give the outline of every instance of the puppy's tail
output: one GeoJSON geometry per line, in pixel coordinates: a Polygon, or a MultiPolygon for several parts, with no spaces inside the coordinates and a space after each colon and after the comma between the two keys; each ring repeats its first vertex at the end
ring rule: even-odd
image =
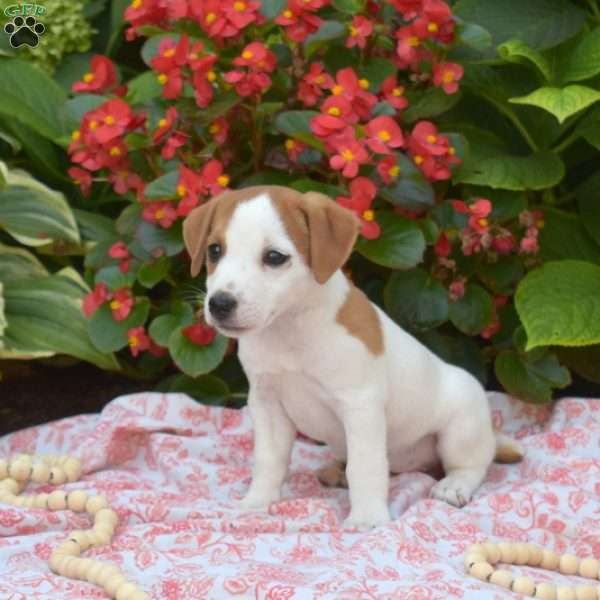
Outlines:
{"type": "Polygon", "coordinates": [[[502,464],[508,464],[517,463],[521,461],[524,455],[524,451],[521,445],[517,441],[502,433],[495,431],[496,445],[496,452],[494,458],[494,462],[502,464]]]}

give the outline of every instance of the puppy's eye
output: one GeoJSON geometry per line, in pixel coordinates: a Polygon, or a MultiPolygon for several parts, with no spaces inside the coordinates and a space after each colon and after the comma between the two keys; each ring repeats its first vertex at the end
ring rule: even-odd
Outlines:
{"type": "Polygon", "coordinates": [[[275,250],[268,250],[263,256],[263,262],[265,265],[275,267],[283,265],[290,257],[275,250]]]}
{"type": "Polygon", "coordinates": [[[214,243],[209,245],[207,250],[209,259],[210,261],[214,262],[218,261],[222,254],[222,250],[221,245],[217,243],[214,243]]]}

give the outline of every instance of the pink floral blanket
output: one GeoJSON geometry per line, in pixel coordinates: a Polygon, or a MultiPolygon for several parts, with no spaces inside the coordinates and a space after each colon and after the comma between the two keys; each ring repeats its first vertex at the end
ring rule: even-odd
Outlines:
{"type": "MultiPolygon", "coordinates": [[[[0,439],[0,458],[17,452],[71,454],[83,459],[84,479],[64,487],[104,493],[120,515],[122,523],[110,547],[97,548],[89,554],[117,564],[156,600],[180,600],[246,598],[265,600],[312,599],[361,600],[506,599],[517,595],[465,576],[462,556],[467,545],[486,538],[530,541],[559,551],[600,558],[600,400],[564,399],[553,410],[519,403],[499,394],[490,394],[496,424],[521,439],[527,456],[520,465],[494,466],[473,501],[462,511],[427,497],[433,477],[417,473],[392,477],[390,499],[394,521],[387,526],[365,533],[344,532],[339,527],[348,510],[348,491],[321,488],[313,472],[330,458],[328,449],[301,438],[297,441],[282,501],[271,506],[268,514],[243,513],[235,505],[249,484],[253,438],[248,412],[201,406],[185,395],[148,393],[117,397],[100,414],[84,415],[17,432],[0,439]]],[[[99,588],[51,574],[46,562],[52,548],[72,529],[89,527],[87,517],[67,511],[56,512],[0,506],[0,600],[48,600],[105,598],[99,588]]],[[[538,579],[568,580],[558,574],[536,573],[538,579]]],[[[32,492],[50,491],[49,485],[28,488],[32,492]]]]}

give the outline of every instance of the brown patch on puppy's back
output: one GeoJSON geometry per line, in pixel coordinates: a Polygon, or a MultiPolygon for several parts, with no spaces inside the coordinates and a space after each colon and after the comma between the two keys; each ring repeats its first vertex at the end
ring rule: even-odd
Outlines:
{"type": "Polygon", "coordinates": [[[364,343],[370,352],[376,356],[382,354],[384,350],[382,326],[378,315],[374,307],[363,292],[353,285],[351,285],[344,303],[336,315],[336,322],[343,326],[347,330],[349,334],[357,338],[364,343]]]}

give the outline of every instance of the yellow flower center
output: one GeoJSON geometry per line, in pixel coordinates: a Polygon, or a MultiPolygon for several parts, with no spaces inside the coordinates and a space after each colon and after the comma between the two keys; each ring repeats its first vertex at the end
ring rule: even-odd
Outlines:
{"type": "Polygon", "coordinates": [[[174,56],[175,54],[175,48],[169,48],[163,52],[163,57],[165,57],[169,58],[174,56]]]}
{"type": "Polygon", "coordinates": [[[434,135],[429,135],[426,137],[426,141],[430,144],[435,144],[437,140],[437,137],[434,135]]]}
{"type": "Polygon", "coordinates": [[[158,123],[159,127],[162,128],[168,125],[168,120],[165,118],[161,118],[158,123]]]}
{"type": "Polygon", "coordinates": [[[435,23],[432,22],[428,24],[427,29],[430,33],[434,33],[438,32],[439,28],[439,26],[435,23]]]}
{"type": "Polygon", "coordinates": [[[452,156],[456,154],[456,149],[452,146],[448,148],[448,154],[450,154],[452,156]]]}
{"type": "Polygon", "coordinates": [[[295,148],[296,146],[296,142],[292,139],[287,139],[285,143],[285,146],[287,150],[291,150],[295,148]]]}
{"type": "Polygon", "coordinates": [[[541,219],[537,221],[536,220],[536,225],[539,230],[545,226],[545,221],[541,219]]]}
{"type": "Polygon", "coordinates": [[[341,113],[340,109],[338,107],[334,106],[331,106],[327,111],[328,114],[332,116],[339,116],[341,113]]]}
{"type": "Polygon", "coordinates": [[[90,72],[84,74],[83,79],[84,82],[89,83],[94,80],[94,74],[90,72]]]}
{"type": "Polygon", "coordinates": [[[283,16],[287,19],[291,19],[293,16],[293,14],[291,10],[288,9],[283,12],[283,16]]]}
{"type": "Polygon", "coordinates": [[[209,71],[208,73],[207,71],[206,77],[209,82],[214,82],[217,78],[217,77],[214,71],[209,71]]]}
{"type": "Polygon", "coordinates": [[[130,336],[128,342],[129,340],[129,345],[132,347],[137,347],[139,344],[139,340],[137,336],[130,336]]]}
{"type": "Polygon", "coordinates": [[[402,96],[404,92],[404,88],[402,87],[394,87],[392,90],[392,95],[396,97],[398,97],[402,96]]]}
{"type": "Polygon", "coordinates": [[[121,153],[121,149],[117,146],[112,146],[109,152],[111,156],[120,156],[122,152],[121,153]]]}
{"type": "Polygon", "coordinates": [[[412,47],[417,47],[420,45],[420,41],[418,37],[414,36],[412,36],[407,39],[407,44],[412,47]]]}
{"type": "Polygon", "coordinates": [[[246,10],[246,4],[245,2],[237,1],[239,2],[235,2],[233,6],[235,11],[240,12],[244,12],[242,11],[246,10]]]}
{"type": "Polygon", "coordinates": [[[390,140],[391,138],[391,134],[386,130],[382,130],[377,133],[378,138],[382,141],[386,142],[390,140]]]}
{"type": "Polygon", "coordinates": [[[209,126],[209,132],[214,135],[214,134],[218,133],[221,129],[220,125],[218,123],[214,123],[209,126]]]}
{"type": "Polygon", "coordinates": [[[121,307],[121,303],[118,300],[114,300],[110,302],[110,308],[113,310],[117,310],[121,307]]]}
{"type": "Polygon", "coordinates": [[[357,37],[359,34],[358,30],[355,26],[351,25],[350,24],[349,29],[350,35],[353,37],[357,37]]]}
{"type": "Polygon", "coordinates": [[[210,12],[206,15],[205,20],[206,24],[210,24],[216,20],[217,16],[214,12],[210,12]]]}
{"type": "Polygon", "coordinates": [[[365,78],[361,79],[358,81],[360,87],[365,90],[369,88],[369,84],[370,84],[369,80],[365,78]]]}
{"type": "Polygon", "coordinates": [[[222,187],[226,187],[229,183],[230,179],[229,176],[225,175],[222,175],[217,178],[217,183],[222,187]]]}
{"type": "Polygon", "coordinates": [[[414,157],[414,161],[417,165],[421,165],[423,163],[424,159],[423,157],[419,155],[415,155],[414,157]]]}
{"type": "Polygon", "coordinates": [[[344,88],[340,85],[335,85],[331,90],[333,95],[339,95],[343,93],[344,92],[344,88]]]}
{"type": "Polygon", "coordinates": [[[325,76],[321,74],[322,75],[318,75],[314,80],[316,84],[320,85],[324,83],[325,81],[325,76]]]}
{"type": "Polygon", "coordinates": [[[186,194],[187,190],[185,186],[186,185],[181,184],[177,186],[177,193],[179,197],[184,197],[186,194]]]}
{"type": "Polygon", "coordinates": [[[165,216],[165,212],[164,209],[160,209],[154,213],[156,214],[154,215],[155,219],[161,219],[165,216]]]}
{"type": "Polygon", "coordinates": [[[481,218],[478,220],[478,224],[482,227],[487,227],[489,223],[487,219],[485,218],[481,218]]]}
{"type": "Polygon", "coordinates": [[[76,130],[72,132],[71,137],[72,140],[75,141],[79,140],[81,136],[81,132],[78,130],[76,130]]]}
{"type": "Polygon", "coordinates": [[[364,220],[370,222],[374,220],[375,216],[374,211],[372,210],[367,210],[363,212],[362,217],[364,220]]]}
{"type": "Polygon", "coordinates": [[[157,78],[158,82],[162,85],[164,85],[166,84],[168,80],[168,76],[165,74],[160,74],[157,78]]]}
{"type": "Polygon", "coordinates": [[[197,52],[193,52],[188,54],[188,60],[190,60],[190,61],[198,59],[198,54],[197,52]]]}
{"type": "Polygon", "coordinates": [[[252,51],[246,50],[244,52],[243,50],[242,57],[243,59],[248,60],[252,58],[253,56],[253,55],[252,51]]]}
{"type": "Polygon", "coordinates": [[[354,159],[354,155],[352,151],[349,149],[345,149],[341,152],[341,156],[347,161],[351,161],[354,159]]]}
{"type": "Polygon", "coordinates": [[[98,126],[98,122],[96,120],[92,120],[89,125],[89,127],[91,130],[95,130],[98,126]]]}
{"type": "Polygon", "coordinates": [[[111,115],[107,115],[104,120],[107,125],[113,125],[115,122],[115,118],[111,115]]]}
{"type": "Polygon", "coordinates": [[[445,83],[449,83],[454,81],[455,80],[455,76],[453,72],[451,71],[445,71],[443,75],[443,80],[445,83]]]}
{"type": "Polygon", "coordinates": [[[400,168],[396,165],[394,165],[388,170],[388,174],[392,177],[394,178],[398,176],[400,172],[400,168]]]}
{"type": "Polygon", "coordinates": [[[133,0],[131,4],[131,6],[133,9],[137,9],[141,7],[143,3],[142,0],[133,0]]]}

